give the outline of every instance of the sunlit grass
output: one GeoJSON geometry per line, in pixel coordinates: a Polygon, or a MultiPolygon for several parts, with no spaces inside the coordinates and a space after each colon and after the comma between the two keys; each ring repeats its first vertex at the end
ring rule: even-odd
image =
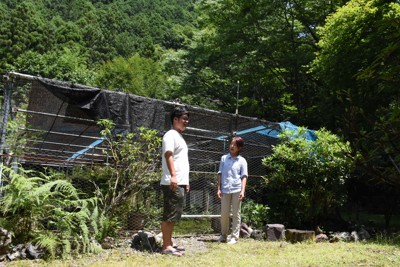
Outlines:
{"type": "Polygon", "coordinates": [[[8,263],[7,266],[104,266],[144,266],[148,267],[155,266],[399,266],[400,260],[400,246],[396,245],[369,243],[313,243],[315,242],[291,244],[284,242],[275,242],[257,241],[250,239],[241,239],[239,243],[232,245],[211,242],[207,242],[208,250],[192,251],[187,251],[183,257],[177,257],[162,255],[158,253],[138,253],[129,248],[109,250],[99,255],[87,256],[78,259],[61,261],[55,261],[43,262],[23,261],[8,263]]]}
{"type": "Polygon", "coordinates": [[[200,219],[183,219],[175,225],[174,232],[177,235],[183,235],[189,233],[205,234],[212,233],[213,231],[211,227],[210,221],[211,220],[207,218],[204,218],[200,219]]]}

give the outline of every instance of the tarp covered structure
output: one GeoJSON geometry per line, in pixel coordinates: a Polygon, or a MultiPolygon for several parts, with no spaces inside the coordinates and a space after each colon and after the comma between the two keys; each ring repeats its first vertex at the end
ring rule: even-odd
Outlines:
{"type": "MultiPolygon", "coordinates": [[[[98,119],[111,119],[115,124],[118,132],[127,131],[134,132],[139,126],[157,130],[161,135],[171,127],[170,120],[170,112],[178,103],[148,98],[126,93],[104,90],[98,88],[15,73],[10,73],[11,80],[14,86],[13,94],[25,94],[25,102],[20,100],[13,100],[13,111],[26,113],[26,125],[21,125],[21,130],[25,131],[30,138],[24,148],[24,154],[20,156],[20,162],[27,164],[37,164],[43,166],[73,166],[77,164],[102,164],[108,160],[102,150],[107,149],[100,133],[100,129],[97,124],[98,119]]],[[[189,154],[192,171],[216,173],[220,158],[227,150],[229,137],[235,133],[243,137],[245,141],[245,147],[243,154],[249,162],[250,175],[261,175],[265,173],[260,160],[272,152],[272,146],[277,143],[278,134],[287,129],[294,129],[298,127],[288,122],[269,122],[264,120],[196,107],[188,106],[190,113],[190,127],[184,132],[184,136],[189,146],[189,154]]],[[[315,136],[311,130],[307,132],[311,141],[315,136]]]]}
{"type": "MultiPolygon", "coordinates": [[[[15,73],[11,73],[13,112],[26,113],[26,125],[20,125],[21,131],[25,131],[25,136],[29,136],[29,140],[25,145],[23,155],[19,155],[19,162],[26,164],[36,164],[42,166],[73,166],[77,164],[102,164],[108,160],[102,150],[107,149],[100,134],[100,129],[97,124],[98,119],[111,119],[116,125],[117,131],[134,131],[141,126],[159,131],[160,136],[171,127],[170,118],[170,112],[178,103],[143,97],[126,93],[112,91],[86,86],[15,73]],[[24,95],[23,100],[17,99],[16,95],[24,95]]],[[[254,118],[201,108],[193,106],[187,106],[190,113],[190,127],[183,133],[189,147],[189,156],[192,171],[216,173],[220,158],[227,150],[229,137],[235,132],[239,133],[259,126],[267,126],[270,122],[254,118]]],[[[255,168],[251,173],[258,176],[263,173],[260,160],[271,153],[271,145],[276,143],[275,138],[253,132],[247,131],[245,139],[246,145],[243,155],[247,157],[249,164],[255,168]]]]}
{"type": "MultiPolygon", "coordinates": [[[[97,124],[98,119],[110,119],[115,123],[117,132],[135,132],[139,126],[159,131],[160,138],[171,127],[170,113],[175,106],[179,104],[171,101],[165,101],[75,84],[10,72],[4,81],[4,95],[1,154],[3,162],[13,160],[28,168],[42,171],[45,166],[70,171],[74,166],[104,164],[109,161],[104,150],[109,149],[100,134],[101,130],[97,124]],[[4,129],[8,118],[16,118],[17,114],[26,119],[19,124],[17,136],[23,137],[24,141],[19,143],[20,147],[12,147],[5,137],[9,133],[4,129]],[[12,113],[8,116],[8,108],[12,106],[12,113]]],[[[295,127],[288,122],[276,123],[249,117],[192,106],[187,106],[190,113],[189,127],[183,134],[189,148],[191,190],[187,197],[188,202],[186,215],[216,216],[220,211],[220,202],[216,194],[216,174],[221,156],[228,152],[229,138],[234,134],[242,136],[246,142],[242,153],[248,163],[249,177],[247,191],[250,198],[256,199],[259,195],[257,190],[263,179],[257,179],[266,174],[267,170],[261,163],[262,159],[272,153],[272,148],[278,141],[278,134],[289,127],[295,127]]],[[[85,182],[80,187],[86,187],[85,182]]]]}

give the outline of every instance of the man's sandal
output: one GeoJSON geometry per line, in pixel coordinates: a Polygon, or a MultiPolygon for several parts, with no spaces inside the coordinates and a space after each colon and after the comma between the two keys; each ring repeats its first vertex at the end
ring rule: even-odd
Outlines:
{"type": "Polygon", "coordinates": [[[180,252],[185,251],[185,248],[182,246],[174,245],[173,248],[178,251],[180,252]]]}
{"type": "Polygon", "coordinates": [[[175,249],[171,249],[173,250],[165,250],[160,253],[166,255],[178,256],[178,257],[183,255],[182,253],[175,249]]]}

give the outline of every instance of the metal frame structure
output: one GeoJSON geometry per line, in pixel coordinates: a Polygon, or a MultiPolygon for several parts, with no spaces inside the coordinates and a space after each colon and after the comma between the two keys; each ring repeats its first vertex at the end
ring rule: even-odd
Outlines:
{"type": "MultiPolygon", "coordinates": [[[[109,161],[102,151],[107,149],[96,122],[99,118],[111,119],[116,123],[118,131],[134,131],[141,126],[157,130],[161,135],[170,128],[169,113],[179,103],[154,99],[64,82],[12,72],[3,75],[3,97],[0,154],[2,159],[1,164],[15,160],[22,164],[35,168],[49,167],[66,169],[81,165],[105,164],[109,161]],[[9,144],[7,126],[10,120],[17,118],[19,113],[25,119],[17,129],[18,136],[29,136],[23,143],[24,152],[18,155],[9,144]]],[[[189,106],[190,116],[190,125],[184,133],[184,137],[188,144],[191,169],[191,193],[188,197],[189,203],[196,205],[203,211],[199,214],[185,214],[185,217],[192,218],[206,217],[210,218],[219,217],[219,201],[216,197],[216,174],[221,156],[228,152],[228,140],[235,133],[244,137],[246,145],[242,155],[248,160],[250,179],[257,183],[266,172],[261,163],[262,158],[270,154],[277,139],[262,132],[268,129],[275,129],[277,124],[254,118],[192,106],[189,106]]],[[[251,197],[251,191],[247,194],[251,197]]]]}

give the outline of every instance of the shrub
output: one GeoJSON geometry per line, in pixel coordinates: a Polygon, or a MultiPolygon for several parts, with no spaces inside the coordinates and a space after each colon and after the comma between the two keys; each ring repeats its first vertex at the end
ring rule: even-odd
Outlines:
{"type": "Polygon", "coordinates": [[[243,222],[252,227],[256,229],[263,229],[264,225],[268,222],[268,213],[269,207],[265,205],[261,204],[259,204],[250,199],[247,200],[242,203],[241,213],[242,221],[243,222]]]}
{"type": "Polygon", "coordinates": [[[1,222],[3,227],[13,232],[15,237],[14,242],[24,243],[29,242],[35,243],[45,250],[49,256],[54,257],[59,256],[64,257],[73,252],[85,253],[90,252],[94,252],[101,248],[91,241],[98,231],[98,217],[97,198],[91,198],[83,199],[81,193],[69,182],[64,179],[58,179],[58,174],[48,175],[23,169],[21,167],[16,171],[7,167],[3,167],[4,180],[5,184],[2,189],[3,196],[0,200],[0,211],[4,219],[1,222]]]}
{"type": "Polygon", "coordinates": [[[103,218],[104,225],[103,232],[98,236],[99,240],[107,236],[115,236],[117,232],[126,222],[128,213],[144,213],[147,227],[153,227],[155,223],[159,224],[159,220],[154,222],[154,218],[158,218],[156,213],[160,213],[158,208],[154,207],[155,195],[153,191],[154,183],[159,180],[161,173],[159,149],[161,145],[161,139],[157,131],[148,129],[140,126],[135,132],[130,133],[126,131],[118,132],[113,122],[105,119],[97,122],[103,129],[101,133],[108,148],[103,151],[108,157],[108,163],[104,165],[100,165],[76,168],[70,178],[78,184],[86,184],[84,189],[100,199],[99,207],[103,218]]]}
{"type": "Polygon", "coordinates": [[[151,186],[153,182],[159,179],[160,175],[159,158],[160,158],[159,149],[161,145],[161,138],[157,135],[157,131],[139,127],[135,133],[119,134],[115,134],[115,127],[114,123],[108,120],[101,120],[97,123],[104,128],[101,132],[110,149],[106,150],[109,160],[109,165],[100,167],[98,170],[100,172],[104,171],[110,175],[105,181],[94,181],[98,187],[98,193],[103,201],[104,209],[107,214],[112,214],[119,206],[133,201],[135,206],[140,208],[140,203],[137,198],[142,191],[151,186]]]}
{"type": "Polygon", "coordinates": [[[345,181],[349,178],[354,161],[349,156],[351,152],[349,143],[343,142],[338,137],[323,129],[315,132],[318,140],[312,141],[306,140],[304,136],[305,129],[300,128],[299,132],[285,131],[280,136],[281,142],[273,148],[273,154],[263,159],[263,164],[268,167],[270,171],[265,180],[270,191],[269,203],[273,219],[292,227],[307,226],[315,227],[332,214],[335,209],[343,204],[346,196],[345,181]]]}

